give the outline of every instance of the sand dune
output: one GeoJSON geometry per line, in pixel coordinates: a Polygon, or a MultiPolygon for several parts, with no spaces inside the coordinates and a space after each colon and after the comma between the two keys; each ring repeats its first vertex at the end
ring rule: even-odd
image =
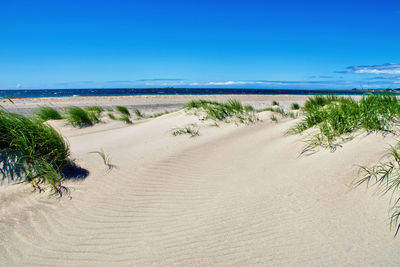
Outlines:
{"type": "Polygon", "coordinates": [[[101,124],[85,129],[73,129],[58,122],[54,124],[70,142],[73,157],[80,166],[90,171],[89,177],[81,181],[69,181],[65,183],[71,190],[71,199],[64,197],[60,199],[49,198],[47,194],[30,193],[31,188],[25,184],[0,188],[0,264],[7,266],[29,265],[34,266],[165,266],[176,265],[180,266],[305,265],[319,266],[324,265],[388,265],[395,266],[400,264],[400,240],[394,238],[388,227],[388,198],[376,196],[363,188],[352,190],[349,186],[357,171],[357,164],[374,164],[394,140],[392,136],[362,135],[347,143],[335,152],[321,151],[310,156],[297,157],[303,145],[301,136],[284,136],[285,131],[295,124],[295,120],[287,119],[275,124],[270,121],[268,112],[261,114],[265,121],[249,126],[229,124],[218,127],[180,111],[128,126],[118,122],[111,124],[101,124]],[[200,137],[172,136],[169,130],[196,122],[200,128],[200,137]],[[89,153],[103,148],[117,167],[109,171],[98,155],[89,153]]]}

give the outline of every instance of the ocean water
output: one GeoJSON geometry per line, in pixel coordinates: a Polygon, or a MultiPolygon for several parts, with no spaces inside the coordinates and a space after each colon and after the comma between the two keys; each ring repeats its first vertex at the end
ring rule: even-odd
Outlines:
{"type": "Polygon", "coordinates": [[[61,97],[84,96],[114,96],[137,95],[187,95],[191,94],[195,95],[218,94],[253,94],[276,95],[280,94],[297,95],[307,95],[330,94],[357,95],[362,95],[372,91],[362,90],[330,90],[326,89],[322,90],[292,89],[241,89],[219,88],[148,88],[144,89],[126,88],[115,88],[113,89],[20,89],[0,90],[0,98],[26,98],[49,97],[61,97]]]}

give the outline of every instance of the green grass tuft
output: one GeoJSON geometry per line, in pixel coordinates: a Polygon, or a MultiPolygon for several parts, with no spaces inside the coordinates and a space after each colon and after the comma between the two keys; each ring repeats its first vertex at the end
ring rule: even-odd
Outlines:
{"type": "Polygon", "coordinates": [[[107,115],[110,119],[114,120],[118,120],[117,119],[114,114],[110,113],[107,113],[107,115]]]}
{"type": "Polygon", "coordinates": [[[55,109],[51,107],[40,107],[39,110],[38,108],[34,114],[36,117],[43,121],[54,120],[61,120],[62,118],[62,117],[59,112],[55,109]]]}
{"type": "Polygon", "coordinates": [[[272,102],[272,106],[279,106],[280,105],[278,101],[274,100],[272,102]]]}
{"type": "Polygon", "coordinates": [[[349,138],[352,133],[361,129],[370,132],[376,131],[379,132],[393,132],[393,125],[397,125],[400,118],[400,101],[393,95],[380,94],[374,95],[363,96],[361,100],[357,101],[349,97],[325,96],[315,96],[308,99],[303,108],[303,112],[304,118],[296,126],[289,130],[290,134],[299,133],[314,127],[318,129],[318,133],[307,141],[307,149],[311,150],[320,146],[333,149],[337,147],[339,143],[344,141],[349,138]]]}
{"type": "Polygon", "coordinates": [[[31,184],[35,189],[42,190],[41,184],[49,185],[53,191],[61,196],[63,192],[67,189],[61,186],[61,173],[68,160],[69,153],[69,148],[67,144],[60,134],[50,126],[46,125],[40,120],[33,118],[29,118],[6,111],[0,110],[0,130],[1,134],[0,139],[0,162],[2,179],[21,180],[31,184]]]}
{"type": "Polygon", "coordinates": [[[144,117],[144,115],[139,109],[135,108],[134,111],[135,115],[140,118],[144,117]]]}
{"type": "Polygon", "coordinates": [[[239,101],[235,100],[230,100],[224,103],[214,102],[216,101],[200,100],[195,100],[197,101],[192,101],[185,105],[185,108],[188,110],[196,109],[204,111],[206,114],[208,119],[224,121],[228,121],[229,119],[233,119],[238,121],[242,123],[253,123],[256,119],[254,112],[254,108],[249,105],[244,107],[239,101]]]}
{"type": "Polygon", "coordinates": [[[129,111],[126,107],[122,106],[116,106],[116,108],[117,112],[121,113],[123,115],[130,116],[130,112],[129,111]]]}
{"type": "Polygon", "coordinates": [[[8,97],[5,98],[11,103],[15,105],[14,101],[10,98],[8,97]]]}
{"type": "Polygon", "coordinates": [[[307,112],[315,108],[316,107],[321,107],[325,106],[334,102],[338,102],[341,98],[338,97],[334,95],[320,96],[318,95],[308,98],[309,99],[305,102],[303,110],[307,112]]]}
{"type": "Polygon", "coordinates": [[[245,112],[255,112],[255,108],[253,106],[249,105],[245,105],[244,108],[245,112]]]}
{"type": "Polygon", "coordinates": [[[299,110],[300,109],[300,105],[297,103],[292,103],[291,105],[291,109],[294,110],[299,110]]]}
{"type": "Polygon", "coordinates": [[[124,122],[127,124],[132,124],[132,121],[131,121],[129,116],[125,114],[122,114],[124,115],[120,115],[122,116],[117,119],[124,122]]]}
{"type": "Polygon", "coordinates": [[[199,132],[198,128],[193,124],[186,126],[182,128],[173,128],[171,131],[171,132],[173,136],[184,135],[188,134],[189,135],[192,137],[198,136],[200,135],[199,132]]]}
{"type": "Polygon", "coordinates": [[[292,112],[287,113],[289,114],[290,118],[295,119],[298,117],[298,113],[292,112]]]}
{"type": "Polygon", "coordinates": [[[98,112],[92,111],[86,111],[86,110],[79,107],[68,107],[66,111],[65,116],[70,124],[75,127],[81,127],[90,126],[99,122],[100,121],[99,114],[96,113],[98,112]]]}
{"type": "Polygon", "coordinates": [[[89,112],[93,112],[97,114],[99,117],[100,115],[104,110],[102,107],[98,106],[89,106],[84,109],[89,112]]]}
{"type": "Polygon", "coordinates": [[[295,114],[292,112],[290,112],[290,113],[284,110],[283,108],[279,107],[266,107],[268,108],[261,109],[257,109],[256,111],[257,113],[262,112],[269,111],[280,114],[281,116],[286,118],[287,117],[289,116],[293,118],[295,117],[295,114]]]}
{"type": "Polygon", "coordinates": [[[167,111],[166,109],[166,111],[158,113],[157,113],[150,115],[150,118],[156,118],[170,113],[170,111],[167,111]]]}
{"type": "Polygon", "coordinates": [[[391,201],[391,206],[390,227],[395,233],[396,237],[400,230],[400,196],[399,192],[400,186],[400,142],[395,146],[390,148],[384,158],[384,161],[377,164],[369,168],[362,165],[359,169],[358,177],[353,182],[355,188],[365,183],[367,186],[372,183],[376,186],[378,192],[383,195],[388,193],[392,196],[391,201]]]}

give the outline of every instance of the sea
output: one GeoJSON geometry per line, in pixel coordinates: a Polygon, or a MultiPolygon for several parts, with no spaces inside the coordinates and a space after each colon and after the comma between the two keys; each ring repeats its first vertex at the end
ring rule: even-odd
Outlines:
{"type": "MultiPolygon", "coordinates": [[[[383,90],[363,90],[359,89],[345,90],[319,89],[262,89],[218,88],[110,88],[106,89],[16,89],[0,90],[0,98],[27,98],[50,97],[65,97],[88,96],[116,96],[139,95],[201,95],[224,94],[246,94],[269,95],[278,95],[282,94],[291,95],[320,95],[324,94],[347,95],[361,95],[371,93],[383,92],[383,90]]],[[[388,92],[398,94],[397,91],[391,90],[388,92]]]]}

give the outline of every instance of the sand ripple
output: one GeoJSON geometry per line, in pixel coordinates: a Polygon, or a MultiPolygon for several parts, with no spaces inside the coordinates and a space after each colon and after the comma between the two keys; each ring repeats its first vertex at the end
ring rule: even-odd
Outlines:
{"type": "Polygon", "coordinates": [[[393,240],[387,224],[387,199],[375,197],[361,189],[349,190],[348,186],[356,171],[355,165],[372,163],[379,158],[387,143],[394,140],[373,135],[354,140],[334,153],[323,151],[308,157],[297,157],[302,145],[298,136],[284,136],[284,132],[294,123],[288,120],[275,125],[267,121],[256,126],[242,127],[230,126],[204,128],[198,138],[173,137],[167,132],[171,128],[193,122],[194,118],[180,112],[136,125],[104,131],[100,128],[88,134],[71,133],[70,139],[73,155],[91,173],[83,182],[68,183],[72,191],[72,199],[55,200],[44,194],[31,194],[28,186],[14,186],[0,189],[0,262],[7,266],[113,266],[122,265],[145,266],[193,266],[212,265],[231,266],[256,265],[400,265],[400,240],[393,240]],[[96,155],[87,153],[102,147],[118,167],[109,172],[96,155]]]}

